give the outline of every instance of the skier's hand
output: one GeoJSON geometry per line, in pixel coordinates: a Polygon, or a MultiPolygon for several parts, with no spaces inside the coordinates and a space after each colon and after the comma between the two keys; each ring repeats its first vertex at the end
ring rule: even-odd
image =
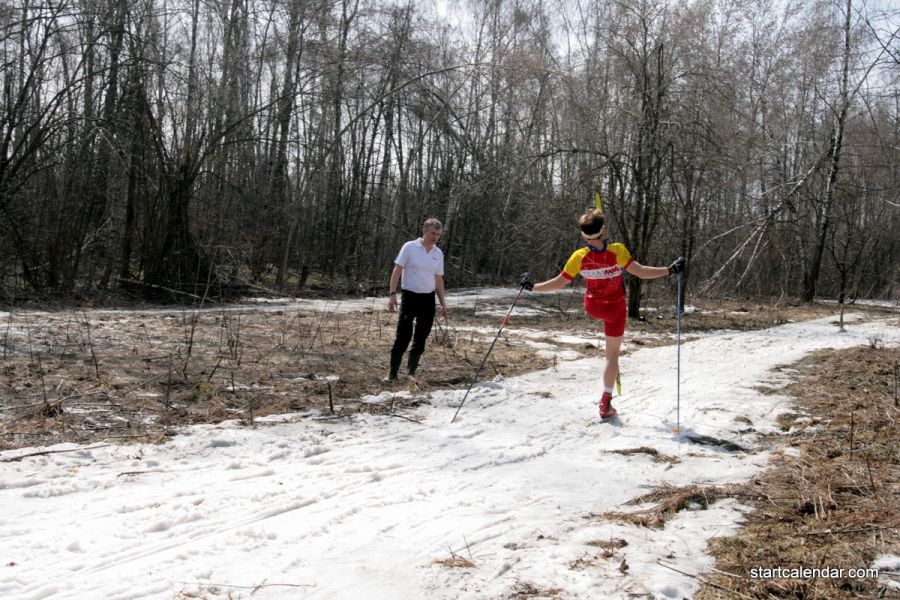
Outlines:
{"type": "Polygon", "coordinates": [[[668,271],[670,275],[683,272],[687,261],[685,257],[678,257],[672,264],[668,266],[668,271]]]}
{"type": "Polygon", "coordinates": [[[520,277],[519,283],[521,287],[530,291],[534,289],[534,284],[533,275],[529,272],[523,272],[520,277]]]}
{"type": "Polygon", "coordinates": [[[388,304],[388,310],[391,312],[395,312],[397,307],[397,300],[396,293],[391,293],[389,297],[388,304]]]}

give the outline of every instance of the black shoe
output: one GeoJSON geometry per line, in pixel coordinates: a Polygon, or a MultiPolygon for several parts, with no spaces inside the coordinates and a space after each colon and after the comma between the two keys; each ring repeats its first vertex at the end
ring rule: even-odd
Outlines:
{"type": "Polygon", "coordinates": [[[402,361],[402,353],[396,353],[392,352],[390,358],[389,373],[387,378],[389,381],[393,381],[397,380],[399,371],[402,361]]]}
{"type": "Polygon", "coordinates": [[[421,354],[413,354],[411,353],[408,358],[408,363],[407,365],[408,369],[408,373],[411,377],[414,376],[418,367],[421,356],[421,354]]]}

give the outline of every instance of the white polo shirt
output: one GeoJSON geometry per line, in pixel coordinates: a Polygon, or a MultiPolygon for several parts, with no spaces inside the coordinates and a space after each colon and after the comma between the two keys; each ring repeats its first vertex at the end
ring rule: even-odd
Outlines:
{"type": "Polygon", "coordinates": [[[424,248],[422,237],[404,244],[395,259],[395,264],[403,268],[401,283],[401,289],[417,293],[430,293],[435,291],[435,276],[444,276],[444,259],[442,251],[435,245],[429,252],[424,248]]]}

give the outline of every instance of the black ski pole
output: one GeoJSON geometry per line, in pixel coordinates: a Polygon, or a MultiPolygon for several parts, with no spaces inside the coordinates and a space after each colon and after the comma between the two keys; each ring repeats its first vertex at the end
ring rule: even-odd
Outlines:
{"type": "Polygon", "coordinates": [[[682,304],[683,274],[680,270],[677,275],[677,294],[676,303],[677,317],[676,340],[676,402],[676,426],[673,431],[677,433],[680,432],[680,385],[681,361],[680,357],[681,341],[681,326],[682,304]]]}
{"type": "Polygon", "coordinates": [[[501,322],[500,327],[485,356],[474,375],[471,381],[468,389],[456,411],[450,423],[454,422],[467,398],[477,378],[485,364],[501,332],[508,322],[510,316],[512,311],[523,291],[526,286],[522,285],[509,309],[501,322]]]}

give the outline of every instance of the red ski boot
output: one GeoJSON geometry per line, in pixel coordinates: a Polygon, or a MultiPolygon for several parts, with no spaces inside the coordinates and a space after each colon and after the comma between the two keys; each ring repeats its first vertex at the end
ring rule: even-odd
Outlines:
{"type": "Polygon", "coordinates": [[[616,409],[611,406],[612,394],[608,392],[604,392],[602,395],[599,406],[599,414],[601,418],[607,418],[615,416],[617,413],[616,409]]]}

